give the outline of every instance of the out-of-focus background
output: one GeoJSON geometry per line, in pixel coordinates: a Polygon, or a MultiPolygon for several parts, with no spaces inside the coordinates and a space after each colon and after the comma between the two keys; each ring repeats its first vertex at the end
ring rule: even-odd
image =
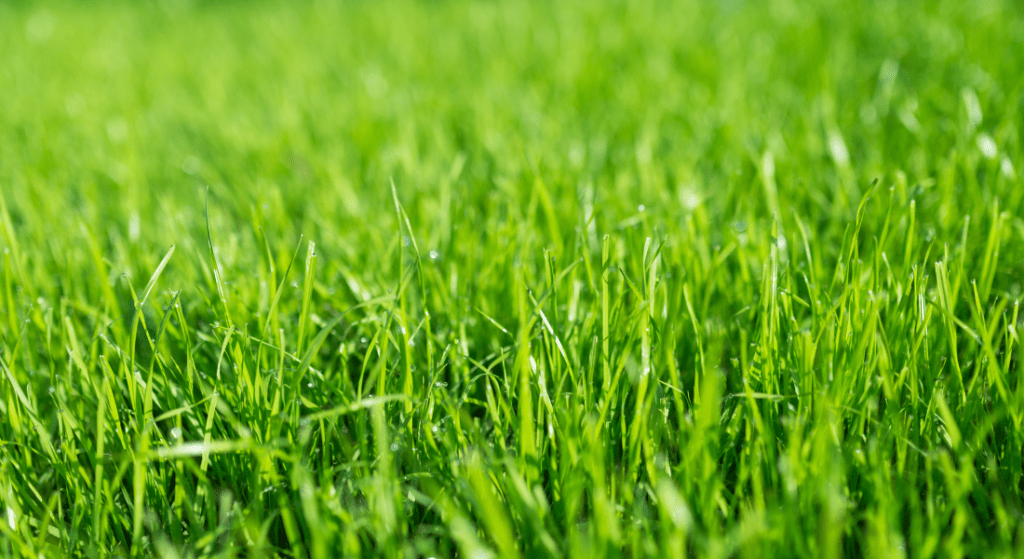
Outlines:
{"type": "MultiPolygon", "coordinates": [[[[986,206],[1021,165],[1012,159],[1020,143],[1020,54],[1024,39],[1019,6],[1012,2],[748,2],[738,1],[645,3],[425,2],[280,3],[0,4],[0,80],[3,84],[0,178],[19,238],[41,240],[50,224],[85,222],[125,269],[155,265],[149,246],[180,241],[181,234],[206,228],[201,211],[209,185],[215,227],[225,228],[227,259],[244,259],[259,249],[242,231],[260,224],[271,239],[291,242],[296,231],[318,238],[323,248],[351,257],[394,227],[389,180],[393,178],[427,246],[447,250],[454,225],[471,226],[484,238],[498,233],[492,222],[511,200],[528,200],[538,178],[546,182],[542,231],[557,252],[591,206],[600,231],[635,216],[653,224],[699,207],[724,235],[735,218],[763,224],[774,212],[787,222],[792,208],[815,220],[850,220],[870,180],[902,172],[909,184],[936,182],[918,209],[938,233],[951,233],[974,202],[986,206]],[[772,161],[778,197],[765,196],[761,181],[766,157],[772,161]],[[41,212],[48,220],[18,220],[29,212],[41,212]],[[956,195],[964,189],[985,191],[981,197],[956,195]]],[[[64,259],[53,244],[45,259],[64,259]]]]}

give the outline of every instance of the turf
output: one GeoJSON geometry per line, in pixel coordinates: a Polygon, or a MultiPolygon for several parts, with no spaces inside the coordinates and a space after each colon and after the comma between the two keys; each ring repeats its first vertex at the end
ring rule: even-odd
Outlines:
{"type": "Polygon", "coordinates": [[[1024,372],[1019,305],[1024,277],[1024,12],[1017,0],[606,2],[386,1],[382,2],[0,4],[0,557],[719,557],[1024,557],[1024,372]]]}

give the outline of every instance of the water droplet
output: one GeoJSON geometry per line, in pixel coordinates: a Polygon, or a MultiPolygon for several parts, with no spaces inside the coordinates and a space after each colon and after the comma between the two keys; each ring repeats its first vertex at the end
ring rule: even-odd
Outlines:
{"type": "Polygon", "coordinates": [[[998,152],[997,146],[992,137],[986,134],[982,134],[978,136],[976,143],[983,156],[989,159],[994,159],[998,152]]]}

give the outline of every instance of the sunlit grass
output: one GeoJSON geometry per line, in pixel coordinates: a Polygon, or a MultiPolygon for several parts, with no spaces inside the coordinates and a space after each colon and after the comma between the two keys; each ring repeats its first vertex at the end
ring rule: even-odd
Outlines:
{"type": "Polygon", "coordinates": [[[383,3],[0,5],[0,521],[2,557],[763,557],[1024,557],[1024,386],[1019,305],[1024,274],[1024,12],[1012,1],[575,3],[389,0],[383,3]]]}

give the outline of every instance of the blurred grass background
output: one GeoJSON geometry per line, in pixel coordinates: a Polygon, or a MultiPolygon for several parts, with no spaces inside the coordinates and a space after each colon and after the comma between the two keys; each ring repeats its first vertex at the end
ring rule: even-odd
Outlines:
{"type": "MultiPolygon", "coordinates": [[[[343,253],[373,240],[365,237],[389,229],[364,225],[390,219],[388,179],[396,179],[414,222],[442,237],[462,209],[484,211],[501,199],[525,198],[540,175],[552,190],[548,228],[563,239],[578,222],[580,191],[591,191],[598,230],[615,225],[643,204],[664,220],[689,192],[701,199],[708,218],[725,225],[733,216],[787,217],[791,208],[811,217],[816,230],[835,242],[843,230],[826,225],[850,219],[869,181],[902,171],[911,185],[947,176],[921,209],[939,234],[959,228],[958,215],[988,206],[1005,182],[1001,159],[1019,151],[1021,22],[1013,2],[856,3],[774,1],[762,3],[505,3],[175,4],[3,5],[3,172],[13,207],[36,207],[52,220],[80,216],[104,238],[114,230],[131,239],[123,216],[139,215],[139,238],[168,245],[195,224],[207,184],[226,225],[256,221],[275,239],[302,232],[343,253]],[[766,152],[773,158],[779,202],[768,199],[758,178],[766,152]],[[1002,148],[990,163],[975,147],[978,132],[1002,148]],[[439,210],[438,184],[447,182],[459,208],[439,210]],[[964,109],[965,90],[983,123],[964,109]],[[958,187],[982,194],[956,197],[958,187]],[[987,169],[993,180],[976,180],[987,169]]],[[[158,258],[127,243],[118,265],[158,258]]],[[[20,237],[43,238],[47,221],[19,223],[20,237]]]]}

